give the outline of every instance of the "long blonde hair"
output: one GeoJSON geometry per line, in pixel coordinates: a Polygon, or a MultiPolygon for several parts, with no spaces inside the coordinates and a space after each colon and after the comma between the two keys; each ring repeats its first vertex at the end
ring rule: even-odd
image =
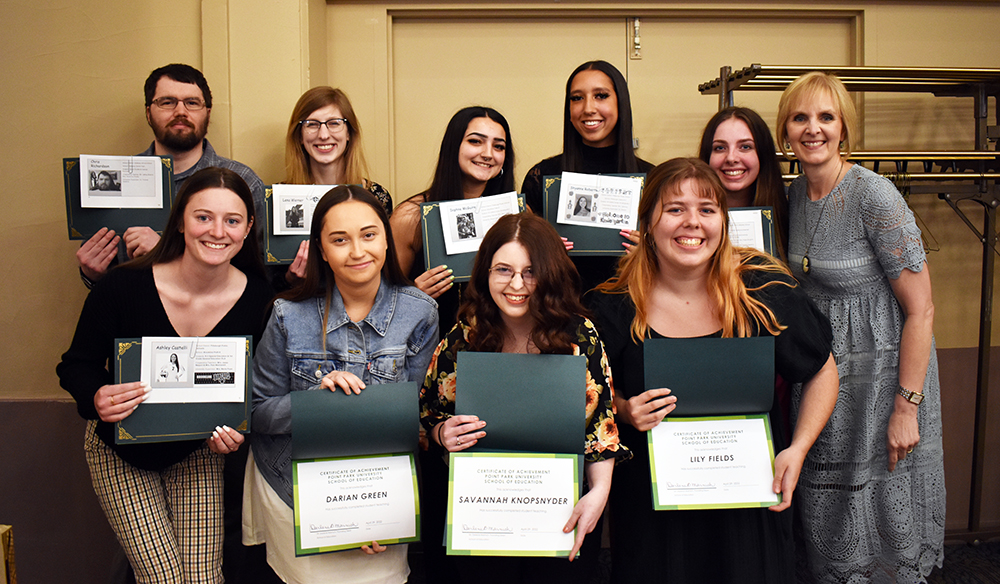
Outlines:
{"type": "Polygon", "coordinates": [[[723,337],[746,337],[754,334],[756,322],[774,336],[786,327],[780,324],[771,309],[749,294],[771,285],[793,285],[779,280],[771,280],[759,287],[748,287],[742,278],[745,273],[754,271],[771,272],[792,276],[788,270],[770,256],[750,248],[736,248],[729,240],[726,193],[716,173],[704,162],[696,158],[675,158],[659,165],[648,174],[639,205],[639,244],[620,261],[616,276],[596,287],[600,291],[611,293],[628,293],[635,306],[636,314],[631,325],[632,337],[637,341],[649,337],[647,302],[659,271],[655,247],[651,243],[650,227],[659,219],[662,208],[661,201],[665,195],[678,193],[683,181],[691,180],[698,195],[715,201],[723,217],[721,241],[710,261],[707,291],[718,311],[723,337]]]}
{"type": "Polygon", "coordinates": [[[348,141],[343,155],[345,163],[342,184],[358,184],[367,188],[368,167],[361,144],[361,130],[359,122],[348,97],[342,90],[326,86],[319,86],[308,90],[298,100],[291,115],[286,136],[285,163],[286,167],[286,184],[312,184],[313,180],[310,169],[311,159],[303,147],[300,121],[307,119],[312,112],[330,105],[336,106],[347,121],[348,141]]]}

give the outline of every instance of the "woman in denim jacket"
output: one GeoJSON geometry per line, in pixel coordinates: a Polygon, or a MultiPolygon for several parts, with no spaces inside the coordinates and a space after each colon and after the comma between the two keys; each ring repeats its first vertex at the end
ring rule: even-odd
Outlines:
{"type": "Polygon", "coordinates": [[[327,193],[316,206],[311,227],[310,248],[321,253],[309,255],[305,278],[299,286],[279,297],[255,357],[253,412],[252,460],[249,464],[244,508],[244,544],[267,543],[268,562],[286,582],[329,582],[400,583],[408,580],[407,545],[386,547],[373,543],[358,550],[296,558],[294,551],[292,502],[291,443],[291,392],[323,389],[357,395],[367,385],[423,379],[438,338],[437,304],[428,296],[406,283],[398,264],[386,212],[372,194],[357,186],[338,186],[327,193]]]}

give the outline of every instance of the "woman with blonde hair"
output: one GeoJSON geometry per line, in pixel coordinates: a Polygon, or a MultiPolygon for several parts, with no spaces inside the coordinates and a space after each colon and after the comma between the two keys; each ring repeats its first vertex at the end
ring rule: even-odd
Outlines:
{"type": "Polygon", "coordinates": [[[616,277],[599,286],[592,302],[614,375],[616,413],[622,442],[635,453],[636,461],[616,467],[611,489],[613,582],[757,582],[769,584],[794,581],[794,547],[790,506],[803,460],[833,408],[837,395],[837,375],[830,349],[830,325],[777,260],[750,248],[733,248],[728,235],[727,194],[715,172],[703,161],[692,158],[667,161],[648,173],[639,208],[639,242],[620,263],[616,277]],[[645,434],[671,413],[685,415],[685,404],[664,387],[645,390],[643,340],[653,338],[751,337],[774,336],[774,370],[790,383],[802,384],[798,420],[793,429],[786,426],[776,399],[770,415],[775,450],[773,492],[782,494],[782,503],[770,508],[657,511],[653,508],[648,446],[645,434]]]}
{"type": "Polygon", "coordinates": [[[803,537],[810,572],[819,581],[920,582],[943,561],[945,499],[939,379],[932,331],[934,312],[930,279],[919,228],[904,199],[890,181],[846,159],[858,135],[856,109],[844,85],[835,77],[814,71],[799,78],[786,89],[779,102],[777,137],[783,152],[792,152],[804,171],[789,187],[789,264],[802,287],[833,324],[834,352],[840,376],[841,399],[804,465],[797,514],[804,526],[803,537]]]}

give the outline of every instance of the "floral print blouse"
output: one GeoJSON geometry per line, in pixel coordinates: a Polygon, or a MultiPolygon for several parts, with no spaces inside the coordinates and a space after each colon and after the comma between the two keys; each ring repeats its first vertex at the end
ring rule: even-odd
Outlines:
{"type": "MultiPolygon", "coordinates": [[[[613,383],[608,359],[596,328],[590,320],[580,316],[575,333],[576,341],[572,346],[574,355],[584,355],[587,359],[584,452],[585,461],[595,462],[611,458],[625,460],[632,454],[619,440],[617,427],[614,420],[613,383]]],[[[420,392],[421,422],[429,433],[439,423],[454,415],[455,407],[456,375],[455,368],[458,353],[468,350],[468,338],[471,328],[460,321],[438,345],[432,357],[427,374],[420,392]]]]}

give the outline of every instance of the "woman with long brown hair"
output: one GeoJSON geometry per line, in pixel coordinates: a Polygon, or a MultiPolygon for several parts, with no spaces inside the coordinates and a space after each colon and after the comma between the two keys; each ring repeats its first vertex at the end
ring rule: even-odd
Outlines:
{"type": "MultiPolygon", "coordinates": [[[[485,557],[455,557],[460,579],[465,582],[577,582],[588,577],[600,548],[599,522],[607,500],[614,460],[628,458],[628,451],[619,442],[614,419],[612,382],[600,338],[579,300],[579,278],[553,226],[529,212],[502,217],[485,236],[475,260],[471,278],[459,312],[459,321],[437,347],[420,394],[422,422],[430,437],[449,452],[460,452],[480,442],[486,447],[489,443],[484,421],[473,415],[455,415],[456,362],[459,351],[585,355],[587,359],[585,420],[581,438],[584,442],[586,488],[563,532],[578,529],[575,544],[570,554],[571,562],[582,546],[584,553],[574,564],[555,558],[485,557]]],[[[513,399],[523,400],[525,409],[532,407],[530,395],[518,395],[517,388],[498,387],[498,391],[510,391],[513,399]]]]}

